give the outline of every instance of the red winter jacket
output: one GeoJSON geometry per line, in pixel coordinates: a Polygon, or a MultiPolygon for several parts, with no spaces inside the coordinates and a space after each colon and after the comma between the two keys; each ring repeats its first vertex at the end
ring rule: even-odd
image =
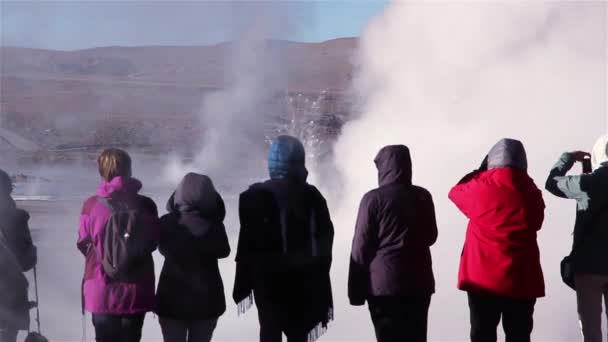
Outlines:
{"type": "Polygon", "coordinates": [[[470,220],[462,253],[459,273],[458,288],[467,291],[523,299],[544,297],[544,282],[537,242],[537,232],[541,227],[544,217],[544,203],[541,192],[526,172],[510,168],[499,168],[473,174],[465,178],[450,191],[449,197],[470,220]]]}

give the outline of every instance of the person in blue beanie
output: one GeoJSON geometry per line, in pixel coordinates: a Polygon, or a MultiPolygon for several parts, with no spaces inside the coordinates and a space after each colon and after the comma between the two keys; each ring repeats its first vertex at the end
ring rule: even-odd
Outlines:
{"type": "Polygon", "coordinates": [[[302,143],[296,138],[289,136],[278,136],[271,145],[268,161],[269,180],[251,185],[239,198],[240,230],[236,258],[236,276],[232,298],[238,306],[239,313],[243,313],[252,306],[255,299],[260,325],[260,342],[281,342],[283,332],[289,342],[315,341],[326,331],[328,324],[333,318],[333,304],[330,277],[334,231],[326,201],[317,188],[307,183],[308,172],[305,166],[305,152],[302,143]]]}

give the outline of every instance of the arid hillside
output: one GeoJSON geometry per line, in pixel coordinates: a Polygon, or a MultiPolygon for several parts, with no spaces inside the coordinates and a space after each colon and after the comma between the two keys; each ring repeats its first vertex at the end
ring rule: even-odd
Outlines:
{"type": "MultiPolygon", "coordinates": [[[[234,42],[210,46],[174,47],[108,47],[66,52],[12,47],[0,47],[0,128],[18,135],[17,139],[0,134],[0,151],[31,150],[32,143],[46,153],[59,150],[94,149],[101,145],[115,145],[159,151],[184,148],[205,131],[198,122],[202,102],[206,94],[228,87],[230,62],[234,55],[234,42]],[[23,139],[29,140],[24,146],[23,139]]],[[[346,38],[319,43],[298,43],[282,41],[267,41],[267,48],[276,50],[281,59],[287,85],[286,89],[277,89],[276,94],[264,109],[279,118],[286,113],[286,98],[300,95],[320,102],[319,111],[323,114],[343,116],[348,113],[348,105],[343,95],[352,77],[352,57],[357,45],[357,39],[346,38]]]]}

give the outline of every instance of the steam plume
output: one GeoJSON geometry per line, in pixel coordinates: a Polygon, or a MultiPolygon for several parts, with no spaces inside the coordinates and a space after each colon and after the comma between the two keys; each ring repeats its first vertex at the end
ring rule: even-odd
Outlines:
{"type": "MultiPolygon", "coordinates": [[[[395,2],[383,14],[372,21],[362,38],[357,61],[359,70],[352,89],[360,101],[359,119],[348,123],[336,146],[336,163],[344,179],[345,196],[339,214],[341,244],[349,246],[358,202],[364,192],[376,186],[373,156],[384,144],[403,143],[412,149],[415,183],[427,187],[434,196],[440,227],[439,242],[433,249],[438,290],[431,307],[430,340],[465,340],[468,333],[468,314],[465,295],[455,289],[458,262],[466,225],[465,220],[446,199],[448,190],[461,176],[477,167],[493,143],[504,136],[522,139],[528,151],[531,174],[541,189],[550,167],[562,151],[576,149],[589,149],[596,137],[605,132],[607,107],[606,3],[442,2],[417,3],[395,2]]],[[[575,203],[557,200],[545,193],[547,208],[544,229],[540,234],[540,245],[549,296],[537,304],[535,334],[537,340],[573,340],[579,338],[574,294],[562,285],[558,275],[558,261],[568,252],[575,203]]],[[[351,334],[345,329],[334,329],[335,334],[351,334]]]]}

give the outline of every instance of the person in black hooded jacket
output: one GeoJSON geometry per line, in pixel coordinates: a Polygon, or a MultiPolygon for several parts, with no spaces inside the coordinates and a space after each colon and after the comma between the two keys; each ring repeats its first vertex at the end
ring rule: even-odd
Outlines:
{"type": "Polygon", "coordinates": [[[17,208],[15,202],[10,196],[13,189],[11,179],[7,173],[0,170],[0,268],[0,318],[0,342],[15,342],[19,330],[28,330],[30,322],[29,317],[30,302],[28,300],[28,282],[22,273],[31,269],[37,264],[37,250],[33,244],[28,224],[29,214],[25,211],[17,208]]]}
{"type": "Polygon", "coordinates": [[[189,172],[183,179],[167,203],[168,214],[161,218],[162,227],[159,248],[165,259],[159,282],[157,293],[157,312],[159,316],[164,342],[209,342],[219,318],[226,310],[224,288],[218,265],[218,259],[227,257],[231,252],[223,221],[226,214],[224,202],[209,177],[189,172]]]}
{"type": "Polygon", "coordinates": [[[240,195],[239,203],[240,231],[236,259],[237,265],[233,296],[240,313],[251,307],[254,298],[258,310],[261,342],[280,342],[284,332],[289,342],[314,341],[326,331],[328,323],[333,319],[333,307],[330,272],[334,231],[325,199],[317,189],[306,182],[305,153],[303,145],[296,138],[289,136],[279,136],[272,144],[268,160],[270,180],[255,184],[240,195]]]}

